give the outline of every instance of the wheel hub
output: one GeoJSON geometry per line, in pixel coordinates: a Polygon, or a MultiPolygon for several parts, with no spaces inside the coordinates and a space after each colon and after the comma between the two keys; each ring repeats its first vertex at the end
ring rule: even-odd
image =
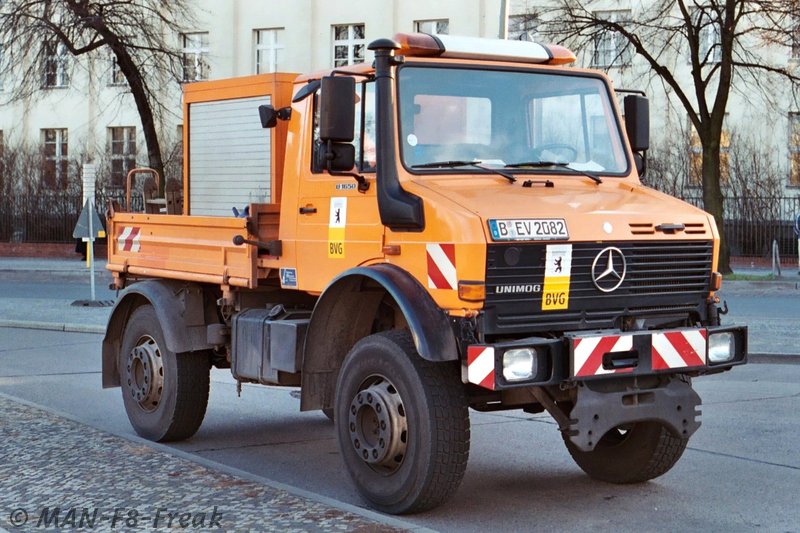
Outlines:
{"type": "Polygon", "coordinates": [[[159,347],[152,337],[144,336],[128,355],[126,363],[126,378],[128,390],[132,398],[137,401],[141,408],[146,411],[152,411],[156,409],[161,399],[164,379],[163,368],[163,363],[159,347]]]}
{"type": "Polygon", "coordinates": [[[402,399],[393,384],[385,378],[380,377],[357,392],[351,402],[348,413],[348,424],[351,442],[357,455],[373,468],[391,472],[399,468],[405,455],[407,446],[407,421],[402,399]]]}

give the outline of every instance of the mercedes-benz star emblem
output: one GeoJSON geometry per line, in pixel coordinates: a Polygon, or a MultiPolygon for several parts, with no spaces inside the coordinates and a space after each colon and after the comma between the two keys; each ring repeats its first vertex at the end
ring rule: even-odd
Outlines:
{"type": "Polygon", "coordinates": [[[591,271],[593,284],[602,292],[609,293],[617,289],[622,283],[626,274],[626,261],[622,251],[615,247],[607,247],[598,253],[593,262],[591,271]]]}

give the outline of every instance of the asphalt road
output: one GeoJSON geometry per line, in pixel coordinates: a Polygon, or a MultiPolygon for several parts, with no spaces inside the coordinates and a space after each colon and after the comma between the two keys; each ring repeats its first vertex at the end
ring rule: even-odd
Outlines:
{"type": "MultiPolygon", "coordinates": [[[[489,414],[471,413],[472,437],[470,462],[462,487],[448,504],[431,512],[404,518],[412,523],[442,531],[532,530],[585,531],[609,530],[622,531],[800,531],[800,510],[796,502],[800,478],[800,456],[797,445],[800,429],[800,364],[751,364],[720,375],[695,380],[696,387],[704,399],[703,425],[674,469],[657,480],[637,486],[617,486],[591,481],[573,464],[562,443],[555,425],[546,415],[533,416],[515,412],[489,414]]],[[[299,401],[290,389],[245,385],[240,399],[228,371],[214,370],[207,418],[196,436],[174,447],[192,454],[355,505],[365,506],[342,469],[331,424],[320,412],[299,413],[299,401]]],[[[0,328],[0,392],[66,413],[91,426],[122,435],[134,435],[123,410],[119,389],[100,389],[100,335],[0,328]]]]}
{"type": "MultiPolygon", "coordinates": [[[[90,279],[87,272],[85,278],[77,277],[57,277],[49,280],[40,274],[33,276],[27,275],[23,272],[6,273],[2,274],[0,281],[0,292],[3,298],[28,299],[52,298],[74,300],[90,299],[91,293],[90,279]]],[[[98,274],[95,285],[96,300],[114,300],[117,292],[108,289],[109,280],[104,274],[101,278],[98,274]]]]}

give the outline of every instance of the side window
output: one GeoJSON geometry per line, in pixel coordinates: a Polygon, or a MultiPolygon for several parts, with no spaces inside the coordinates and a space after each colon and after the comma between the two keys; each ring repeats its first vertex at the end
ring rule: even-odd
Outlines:
{"type": "Polygon", "coordinates": [[[361,172],[374,172],[376,169],[376,134],[375,111],[375,83],[370,81],[361,84],[361,89],[360,101],[356,105],[356,161],[361,172]]]}
{"type": "MultiPolygon", "coordinates": [[[[375,130],[375,100],[374,83],[370,81],[358,84],[354,112],[355,116],[354,137],[353,143],[356,151],[356,165],[361,172],[374,172],[376,167],[375,130]]],[[[322,173],[325,169],[325,150],[319,136],[319,90],[314,94],[313,109],[312,157],[311,166],[312,173],[322,173]]]]}

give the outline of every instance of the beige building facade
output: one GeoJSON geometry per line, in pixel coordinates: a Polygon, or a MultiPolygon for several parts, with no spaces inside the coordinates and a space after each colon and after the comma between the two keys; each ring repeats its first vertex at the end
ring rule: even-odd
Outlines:
{"type": "MultiPolygon", "coordinates": [[[[195,0],[184,33],[165,36],[183,51],[183,76],[186,81],[222,78],[269,72],[305,72],[373,60],[367,46],[372,40],[402,32],[418,31],[480,37],[537,40],[546,39],[537,30],[541,20],[548,16],[548,0],[358,0],[346,1],[296,0],[289,2],[270,0],[195,0]]],[[[147,162],[139,118],[126,84],[108,55],[98,52],[88,57],[72,58],[64,50],[54,49],[42,90],[26,101],[0,104],[0,149],[9,150],[22,144],[42,147],[45,160],[41,178],[46,186],[59,188],[70,179],[67,161],[105,160],[108,164],[107,184],[119,187],[128,169],[147,162]]],[[[734,139],[770,156],[784,192],[789,195],[800,195],[800,110],[792,100],[789,83],[771,85],[767,94],[740,80],[731,95],[723,144],[734,139]]],[[[694,166],[699,161],[699,148],[685,112],[669,89],[650,73],[646,63],[625,51],[623,41],[610,35],[595,40],[591,46],[576,51],[579,66],[607,70],[617,87],[643,89],[651,99],[652,142],[655,148],[666,147],[685,159],[681,188],[698,187],[694,166]]],[[[160,119],[162,149],[168,162],[180,157],[179,142],[182,122],[179,84],[175,81],[163,99],[175,105],[160,119]]],[[[588,4],[593,9],[617,20],[630,20],[647,1],[596,0],[588,4]]],[[[800,68],[800,47],[770,46],[753,41],[752,45],[774,65],[800,68]]],[[[690,66],[686,55],[676,54],[669,60],[677,77],[688,87],[690,66]]],[[[0,79],[0,102],[7,100],[14,83],[13,79],[0,79]]],[[[711,44],[715,35],[706,36],[711,44]]]]}
{"type": "MultiPolygon", "coordinates": [[[[355,0],[349,1],[295,0],[288,2],[273,0],[194,0],[194,10],[185,18],[192,21],[180,35],[166,35],[183,51],[183,75],[185,82],[273,72],[306,72],[373,60],[366,46],[373,40],[402,32],[420,31],[495,38],[500,35],[503,0],[435,0],[431,2],[390,0],[355,0]]],[[[8,102],[15,79],[0,79],[0,148],[8,151],[20,146],[41,147],[44,159],[41,179],[46,187],[61,188],[75,180],[75,165],[69,166],[68,161],[105,160],[112,175],[105,184],[120,188],[127,170],[147,161],[140,121],[126,83],[108,54],[99,52],[77,58],[71,57],[63,48],[55,47],[46,66],[42,89],[25,101],[8,102]]],[[[175,82],[162,99],[175,104],[160,120],[162,147],[166,160],[175,159],[182,121],[179,83],[175,82]]]]}

